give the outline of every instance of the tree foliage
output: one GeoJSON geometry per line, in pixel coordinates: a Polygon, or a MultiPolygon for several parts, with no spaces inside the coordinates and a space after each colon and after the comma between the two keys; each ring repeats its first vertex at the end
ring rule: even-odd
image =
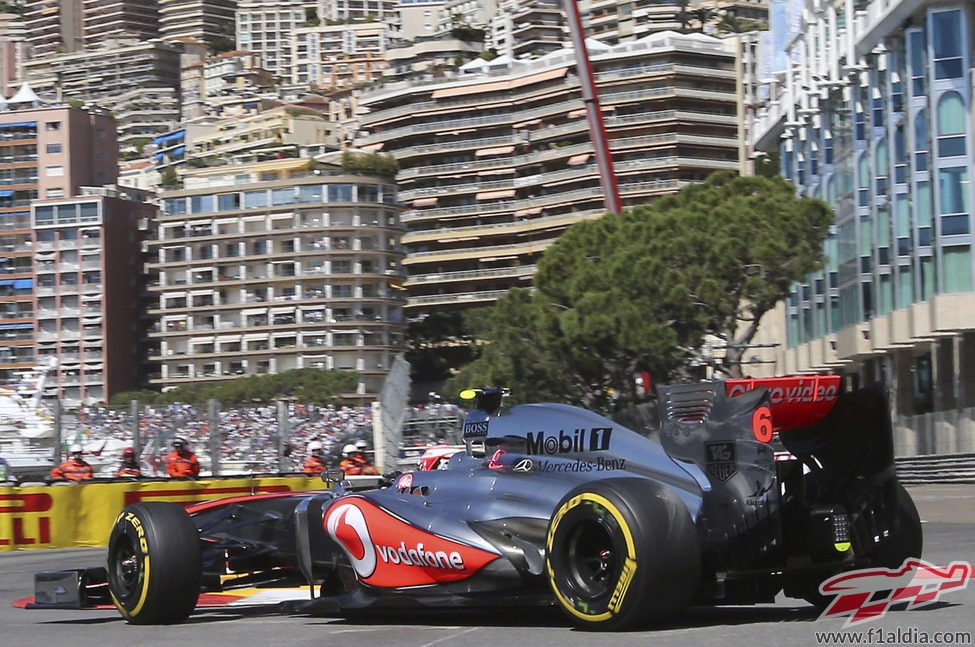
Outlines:
{"type": "Polygon", "coordinates": [[[119,393],[113,396],[110,403],[114,405],[123,405],[134,399],[149,404],[165,404],[175,402],[201,404],[212,398],[227,403],[267,403],[277,399],[294,397],[297,401],[308,404],[327,404],[341,401],[341,394],[354,392],[359,379],[356,372],[306,368],[287,371],[280,374],[242,377],[233,380],[181,386],[167,392],[139,391],[119,393]]]}
{"type": "Polygon", "coordinates": [[[341,165],[344,172],[352,174],[358,173],[373,174],[389,177],[395,177],[399,170],[399,166],[394,156],[375,153],[361,153],[350,151],[345,151],[342,156],[341,165]]]}
{"type": "Polygon", "coordinates": [[[823,244],[833,217],[828,206],[820,200],[796,197],[794,186],[780,178],[742,177],[723,171],[672,196],[627,211],[574,225],[542,255],[535,278],[535,292],[513,291],[501,298],[487,319],[486,344],[480,357],[444,387],[448,396],[467,386],[500,385],[511,387],[516,402],[555,398],[606,412],[628,406],[640,398],[633,379],[638,371],[649,371],[655,380],[672,380],[685,374],[692,361],[701,361],[700,348],[706,335],[714,335],[728,347],[719,371],[740,376],[742,351],[754,337],[760,318],[788,295],[791,284],[823,266],[823,244]]]}

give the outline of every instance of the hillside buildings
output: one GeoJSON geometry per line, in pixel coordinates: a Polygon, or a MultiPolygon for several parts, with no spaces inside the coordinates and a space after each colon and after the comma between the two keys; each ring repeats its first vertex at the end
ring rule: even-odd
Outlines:
{"type": "MultiPolygon", "coordinates": [[[[478,58],[462,67],[464,77],[449,82],[389,84],[363,96],[362,104],[371,110],[361,118],[367,135],[359,141],[365,148],[395,155],[400,165],[400,197],[407,207],[402,217],[408,231],[402,240],[407,249],[409,316],[416,319],[429,312],[490,303],[512,286],[530,286],[539,256],[572,223],[602,215],[605,209],[572,50],[560,50],[519,63],[506,57],[487,62],[478,58]]],[[[738,154],[734,55],[713,37],[666,32],[612,48],[591,40],[589,46],[622,199],[627,206],[676,191],[718,169],[738,169],[738,154]]]]}

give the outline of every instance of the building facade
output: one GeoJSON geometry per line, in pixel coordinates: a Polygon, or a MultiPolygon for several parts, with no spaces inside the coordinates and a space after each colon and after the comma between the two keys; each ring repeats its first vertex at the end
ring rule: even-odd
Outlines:
{"type": "MultiPolygon", "coordinates": [[[[430,312],[491,303],[512,286],[530,286],[538,258],[571,224],[606,212],[572,50],[562,50],[496,70],[488,63],[467,79],[430,84],[391,84],[361,99],[370,112],[362,116],[364,147],[394,155],[399,163],[400,196],[407,208],[402,217],[407,227],[409,315],[412,319],[430,312]]],[[[701,180],[716,169],[739,169],[738,157],[734,54],[711,37],[670,32],[615,47],[593,45],[590,52],[622,200],[626,207],[646,202],[701,180]]]]}
{"type": "Polygon", "coordinates": [[[349,89],[370,84],[384,74],[389,67],[386,55],[390,40],[390,28],[385,22],[364,22],[352,24],[324,25],[296,28],[289,44],[292,50],[290,57],[293,63],[291,84],[304,85],[327,91],[349,89]]]}
{"type": "Polygon", "coordinates": [[[165,389],[196,382],[208,382],[310,367],[355,371],[361,376],[356,393],[347,395],[367,404],[378,395],[395,355],[405,349],[405,330],[400,212],[395,184],[375,177],[343,174],[337,165],[324,163],[309,171],[309,160],[298,158],[186,171],[184,189],[164,192],[157,238],[149,243],[150,270],[159,274],[159,283],[149,288],[159,299],[158,310],[150,313],[160,322],[152,336],[158,344],[161,375],[152,381],[165,389]]]}
{"type": "Polygon", "coordinates": [[[34,249],[36,344],[37,365],[55,367],[45,382],[44,398],[58,398],[68,409],[107,401],[116,393],[137,389],[143,384],[144,367],[142,342],[145,332],[141,326],[141,307],[143,254],[141,250],[146,224],[157,212],[153,205],[119,196],[117,192],[103,189],[82,192],[78,197],[33,202],[31,213],[35,238],[34,249]]]}
{"type": "Polygon", "coordinates": [[[36,237],[31,218],[31,204],[35,199],[65,197],[77,194],[81,186],[115,182],[117,174],[117,146],[113,119],[107,114],[93,114],[77,108],[33,105],[22,109],[0,112],[0,331],[3,341],[0,345],[0,383],[16,382],[18,373],[35,365],[35,284],[34,261],[36,237]]]}
{"type": "Polygon", "coordinates": [[[32,59],[24,64],[24,73],[36,91],[43,96],[56,97],[60,100],[77,100],[107,108],[118,114],[119,139],[128,150],[134,149],[138,140],[148,139],[173,129],[180,121],[179,97],[181,44],[172,44],[157,40],[138,42],[108,40],[102,48],[32,59]]]}
{"type": "Polygon", "coordinates": [[[969,3],[920,2],[811,3],[789,20],[776,21],[773,7],[772,42],[777,28],[789,34],[782,40],[792,52],[768,86],[756,122],[756,146],[780,153],[782,173],[805,194],[826,199],[836,211],[835,232],[827,242],[827,270],[798,285],[782,312],[785,343],[776,358],[780,372],[838,372],[858,383],[880,380],[892,386],[895,413],[906,415],[975,406],[975,286],[972,217],[975,143],[971,85],[975,8],[969,3]]]}

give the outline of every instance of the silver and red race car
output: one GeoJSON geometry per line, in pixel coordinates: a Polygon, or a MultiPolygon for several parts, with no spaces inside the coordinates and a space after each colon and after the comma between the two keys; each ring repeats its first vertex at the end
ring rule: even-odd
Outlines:
{"type": "Polygon", "coordinates": [[[807,376],[758,380],[731,380],[659,387],[657,400],[626,418],[627,425],[577,407],[558,404],[503,405],[504,389],[480,389],[463,427],[465,450],[450,457],[447,468],[392,476],[380,489],[353,492],[339,484],[322,492],[232,498],[183,507],[166,503],[138,503],[125,509],[113,527],[108,548],[107,582],[116,607],[131,624],[176,623],[191,615],[201,593],[236,587],[311,584],[316,597],[306,603],[310,613],[351,614],[375,609],[553,605],[561,607],[578,626],[619,631],[651,623],[690,605],[771,602],[779,592],[822,605],[819,583],[837,573],[869,566],[895,567],[922,552],[921,524],[912,500],[895,476],[889,408],[882,388],[843,393],[838,376],[807,376]]]}

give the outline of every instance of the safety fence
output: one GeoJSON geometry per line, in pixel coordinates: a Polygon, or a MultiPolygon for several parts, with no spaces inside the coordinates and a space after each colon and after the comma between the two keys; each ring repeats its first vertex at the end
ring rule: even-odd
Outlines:
{"type": "Polygon", "coordinates": [[[896,458],[896,471],[901,482],[908,484],[975,484],[975,453],[966,453],[962,454],[930,455],[907,457],[896,458]]]}
{"type": "Polygon", "coordinates": [[[68,414],[55,407],[50,417],[50,430],[24,442],[21,451],[0,451],[10,465],[11,476],[21,483],[45,481],[53,467],[66,458],[67,449],[79,445],[98,476],[110,477],[117,473],[125,447],[134,447],[144,476],[165,476],[167,457],[176,438],[183,438],[200,463],[200,476],[216,476],[298,472],[308,456],[307,445],[313,440],[321,442],[325,449],[325,461],[328,466],[338,466],[345,445],[359,441],[366,443],[370,456],[373,437],[373,413],[371,407],[319,406],[279,400],[269,405],[222,403],[213,399],[204,405],[176,404],[148,405],[134,401],[123,407],[84,407],[68,414]]]}
{"type": "Polygon", "coordinates": [[[318,476],[291,475],[263,477],[196,480],[157,480],[91,481],[54,486],[0,487],[0,550],[37,549],[106,546],[114,520],[127,505],[143,501],[171,501],[186,505],[194,502],[263,493],[280,493],[321,490],[329,486],[318,476]]]}

